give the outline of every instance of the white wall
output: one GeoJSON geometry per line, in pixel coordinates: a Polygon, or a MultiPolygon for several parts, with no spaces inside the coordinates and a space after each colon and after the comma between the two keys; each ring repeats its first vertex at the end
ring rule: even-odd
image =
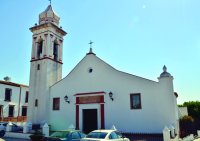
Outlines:
{"type": "MultiPolygon", "coordinates": [[[[25,94],[27,90],[28,92],[28,87],[25,86],[21,86],[21,99],[20,96],[20,87],[16,86],[9,85],[3,84],[0,83],[0,105],[3,105],[3,115],[4,117],[8,117],[9,105],[14,105],[14,117],[17,117],[18,115],[18,111],[22,109],[22,105],[24,104],[25,100],[25,94]],[[12,90],[11,100],[10,102],[8,101],[4,101],[5,97],[5,89],[8,88],[12,90]],[[19,104],[20,101],[20,106],[19,104]]],[[[21,116],[21,113],[19,113],[19,116],[21,116]]]]}
{"type": "Polygon", "coordinates": [[[105,128],[111,128],[114,124],[118,130],[125,132],[132,132],[161,133],[165,125],[176,124],[175,108],[172,79],[171,78],[167,78],[162,81],[157,82],[146,79],[125,73],[116,70],[98,58],[93,55],[87,55],[75,68],[69,75],[50,88],[50,123],[54,130],[66,129],[70,124],[75,124],[75,98],[74,94],[78,93],[91,92],[97,92],[102,91],[106,92],[105,97],[105,128]],[[141,93],[141,97],[142,109],[132,110],[130,108],[130,93],[141,93]],[[55,97],[61,97],[61,107],[59,111],[52,111],[52,99],[55,97]],[[71,102],[70,104],[64,102],[64,96],[67,94],[71,102]],[[111,101],[108,94],[110,91],[113,93],[114,101],[111,101]],[[92,73],[88,73],[88,70],[90,67],[94,69],[92,73]]]}
{"type": "Polygon", "coordinates": [[[178,107],[180,112],[180,117],[187,116],[188,116],[188,111],[187,107],[178,107]]]}

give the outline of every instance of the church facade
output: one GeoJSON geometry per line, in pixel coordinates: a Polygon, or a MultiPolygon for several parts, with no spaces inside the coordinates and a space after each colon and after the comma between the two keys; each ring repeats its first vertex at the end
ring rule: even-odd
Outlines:
{"type": "Polygon", "coordinates": [[[33,123],[43,123],[47,122],[51,126],[51,130],[59,130],[66,129],[70,126],[74,125],[76,129],[79,129],[88,132],[95,129],[109,129],[114,125],[118,130],[123,132],[144,133],[161,133],[165,126],[173,126],[178,133],[178,109],[176,100],[177,96],[174,92],[173,83],[173,78],[170,73],[167,72],[166,66],[163,67],[163,71],[158,78],[158,81],[154,81],[117,70],[98,57],[91,49],[85,56],[72,70],[67,76],[62,79],[62,59],[63,37],[67,34],[63,29],[59,27],[59,18],[55,13],[50,4],[46,10],[39,15],[39,24],[32,27],[30,29],[33,34],[33,39],[31,63],[29,91],[30,95],[28,114],[28,121],[33,123]]]}

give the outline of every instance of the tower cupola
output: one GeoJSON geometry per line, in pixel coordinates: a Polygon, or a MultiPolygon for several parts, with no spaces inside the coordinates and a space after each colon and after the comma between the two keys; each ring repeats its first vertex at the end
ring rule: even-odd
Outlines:
{"type": "Polygon", "coordinates": [[[171,77],[171,74],[167,72],[167,68],[164,64],[163,68],[163,72],[160,74],[160,78],[165,77],[171,77]]]}
{"type": "Polygon", "coordinates": [[[58,26],[59,26],[59,23],[60,17],[58,16],[57,15],[53,10],[51,5],[49,5],[46,9],[45,11],[40,14],[39,15],[39,24],[50,23],[48,22],[53,23],[58,26]]]}

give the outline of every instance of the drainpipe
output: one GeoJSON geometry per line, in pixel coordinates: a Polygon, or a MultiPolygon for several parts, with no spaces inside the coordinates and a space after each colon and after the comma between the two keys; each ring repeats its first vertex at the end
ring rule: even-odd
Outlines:
{"type": "Polygon", "coordinates": [[[20,114],[20,108],[21,98],[21,94],[22,88],[20,84],[20,92],[19,96],[18,109],[17,121],[18,123],[18,118],[20,114]]]}

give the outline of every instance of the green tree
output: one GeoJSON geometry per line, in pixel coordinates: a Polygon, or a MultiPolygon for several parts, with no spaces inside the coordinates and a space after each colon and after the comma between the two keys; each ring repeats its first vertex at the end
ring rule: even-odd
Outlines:
{"type": "Polygon", "coordinates": [[[193,117],[195,119],[200,119],[200,101],[188,101],[190,102],[185,102],[184,101],[183,106],[186,106],[188,109],[188,115],[193,117]]]}
{"type": "Polygon", "coordinates": [[[179,105],[181,108],[183,106],[188,108],[188,115],[192,117],[194,120],[195,129],[198,130],[200,130],[200,101],[191,101],[187,102],[184,102],[183,105],[179,105]]]}

